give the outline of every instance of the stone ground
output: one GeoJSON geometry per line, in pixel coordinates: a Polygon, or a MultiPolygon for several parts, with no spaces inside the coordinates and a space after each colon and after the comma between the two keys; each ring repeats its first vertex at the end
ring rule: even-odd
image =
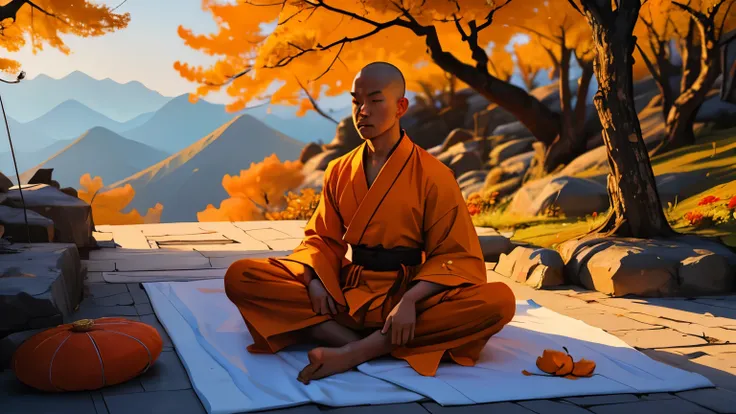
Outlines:
{"type": "MultiPolygon", "coordinates": [[[[103,248],[92,252],[86,262],[85,298],[70,320],[108,316],[120,316],[148,323],[156,327],[164,340],[164,350],[153,368],[141,376],[126,383],[93,392],[58,394],[40,394],[19,383],[10,370],[0,371],[0,413],[122,414],[155,412],[184,414],[205,412],[191,385],[186,372],[168,336],[151,308],[147,295],[139,283],[108,283],[104,280],[125,275],[143,275],[152,271],[196,271],[200,269],[223,269],[235,260],[254,254],[267,255],[294,248],[301,240],[304,222],[268,222],[154,224],[137,226],[98,226],[96,236],[103,248]]],[[[604,295],[575,287],[538,291],[511,281],[493,271],[494,263],[488,263],[488,281],[504,281],[511,286],[519,299],[531,299],[543,306],[605,330],[655,359],[708,377],[717,387],[684,392],[641,395],[630,394],[513,402],[457,407],[442,407],[434,403],[420,403],[380,406],[381,413],[471,414],[476,413],[523,414],[629,413],[736,413],[736,295],[703,298],[649,299],[609,298],[604,295]]],[[[333,414],[359,414],[373,412],[379,408],[369,406],[336,408],[308,405],[269,413],[305,414],[329,412],[333,414]]]]}

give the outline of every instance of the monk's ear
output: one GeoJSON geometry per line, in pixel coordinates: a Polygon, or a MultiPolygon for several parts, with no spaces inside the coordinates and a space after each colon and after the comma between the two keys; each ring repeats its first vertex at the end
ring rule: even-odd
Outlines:
{"type": "Polygon", "coordinates": [[[401,117],[407,112],[409,104],[409,100],[405,97],[403,97],[398,100],[397,105],[397,117],[401,117]]]}

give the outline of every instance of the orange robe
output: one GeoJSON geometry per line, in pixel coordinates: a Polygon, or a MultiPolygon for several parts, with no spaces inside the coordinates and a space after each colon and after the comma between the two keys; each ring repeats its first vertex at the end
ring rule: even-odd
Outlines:
{"type": "Polygon", "coordinates": [[[402,131],[402,136],[369,190],[363,164],[364,143],[349,153],[331,162],[327,167],[319,205],[305,227],[305,239],[288,257],[261,259],[243,259],[233,263],[227,271],[224,282],[227,295],[239,309],[254,340],[248,348],[250,352],[274,353],[289,345],[309,341],[301,329],[333,319],[355,330],[368,332],[382,327],[387,316],[414,282],[426,281],[446,286],[445,290],[416,303],[417,315],[414,339],[404,346],[395,348],[391,355],[406,360],[419,374],[433,376],[442,358],[446,354],[460,365],[473,366],[490,337],[500,331],[515,315],[515,298],[509,287],[502,283],[487,283],[485,265],[479,241],[458,185],[451,170],[430,154],[418,146],[402,131]],[[372,271],[352,263],[346,256],[349,245],[423,248],[423,264],[416,266],[404,266],[398,271],[372,271]],[[318,315],[312,309],[304,279],[304,265],[311,266],[331,296],[348,310],[336,315],[318,315]]]}

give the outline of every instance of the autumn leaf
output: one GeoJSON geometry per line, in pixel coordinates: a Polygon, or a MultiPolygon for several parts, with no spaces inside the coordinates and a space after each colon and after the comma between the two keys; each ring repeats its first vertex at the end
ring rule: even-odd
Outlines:
{"type": "MultiPolygon", "coordinates": [[[[536,367],[550,376],[563,377],[569,379],[576,379],[580,377],[588,377],[592,376],[596,366],[595,362],[584,359],[574,362],[573,357],[568,353],[565,347],[565,352],[549,349],[544,350],[542,356],[538,357],[536,361],[536,367]]],[[[535,375],[538,376],[546,376],[542,374],[535,374],[523,369],[522,374],[529,376],[535,375]]]]}
{"type": "MultiPolygon", "coordinates": [[[[36,0],[32,3],[18,0],[3,1],[4,5],[0,9],[0,24],[2,24],[2,36],[0,36],[0,46],[11,53],[21,50],[29,40],[34,54],[41,50],[47,45],[65,54],[69,54],[70,50],[64,40],[69,35],[80,37],[94,37],[101,36],[126,27],[131,19],[129,13],[115,13],[109,6],[88,0],[36,0]],[[15,13],[12,11],[19,5],[15,13]]],[[[0,62],[0,70],[9,73],[14,73],[20,70],[20,63],[12,59],[2,58],[0,62]]]]}
{"type": "Polygon", "coordinates": [[[127,213],[122,212],[130,203],[135,196],[135,192],[132,186],[128,184],[123,187],[114,188],[109,190],[103,191],[104,185],[101,177],[97,176],[92,178],[90,174],[85,174],[80,179],[80,183],[81,187],[78,191],[78,197],[92,206],[93,221],[97,225],[110,224],[108,225],[140,224],[159,223],[161,218],[163,207],[160,203],[156,204],[153,208],[149,208],[145,216],[142,216],[138,211],[134,209],[127,213]]]}

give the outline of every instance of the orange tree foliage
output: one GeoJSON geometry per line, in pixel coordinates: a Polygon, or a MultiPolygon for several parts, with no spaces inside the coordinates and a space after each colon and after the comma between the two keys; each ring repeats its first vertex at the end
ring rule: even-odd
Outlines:
{"type": "Polygon", "coordinates": [[[92,206],[92,210],[93,220],[96,225],[144,224],[160,222],[163,206],[158,202],[155,207],[149,209],[146,215],[142,216],[138,211],[134,209],[126,214],[121,212],[132,201],[135,196],[135,191],[131,185],[127,184],[123,187],[116,188],[105,191],[101,191],[104,186],[102,178],[98,176],[92,179],[90,174],[85,174],[80,179],[80,183],[81,187],[78,192],[78,197],[92,206]]]}
{"type": "MultiPolygon", "coordinates": [[[[0,47],[12,52],[19,51],[29,39],[34,53],[43,49],[44,43],[66,54],[70,52],[61,35],[73,35],[82,37],[99,36],[127,27],[130,17],[128,13],[122,14],[115,13],[109,6],[103,5],[87,0],[9,0],[0,6],[0,24],[1,28],[0,47]]],[[[20,63],[14,60],[6,58],[0,58],[0,70],[11,73],[19,71],[21,67],[20,63]]]]}
{"type": "Polygon", "coordinates": [[[304,177],[302,170],[302,164],[298,161],[286,161],[282,163],[276,155],[273,154],[260,163],[251,163],[249,170],[242,170],[239,176],[224,175],[222,185],[230,197],[222,201],[219,208],[215,208],[212,204],[208,205],[205,210],[197,213],[198,221],[240,221],[265,220],[267,214],[283,211],[287,205],[286,193],[302,184],[304,177]]]}
{"type": "MultiPolygon", "coordinates": [[[[300,0],[290,1],[254,0],[227,4],[213,0],[203,0],[203,8],[211,13],[218,28],[215,34],[197,34],[181,26],[178,33],[189,47],[220,58],[211,67],[200,67],[177,61],[174,66],[184,78],[199,84],[195,99],[225,87],[228,94],[236,99],[227,108],[233,111],[241,110],[253,101],[269,98],[271,102],[299,106],[301,114],[312,108],[300,85],[315,99],[325,96],[337,96],[349,90],[356,72],[366,64],[378,60],[391,61],[406,74],[409,89],[421,91],[420,81],[430,84],[437,90],[446,84],[445,71],[435,64],[438,56],[430,55],[426,35],[428,30],[439,39],[444,55],[440,56],[453,62],[454,67],[472,71],[477,65],[500,78],[507,78],[513,63],[507,53],[502,50],[514,33],[510,30],[487,30],[485,23],[491,10],[498,9],[493,16],[493,21],[533,13],[524,1],[488,0],[465,0],[461,2],[442,0],[405,0],[401,2],[389,0],[300,0]],[[490,56],[483,66],[476,62],[467,39],[463,39],[458,26],[468,36],[471,27],[477,28],[477,44],[482,55],[490,50],[490,56]],[[262,33],[263,24],[276,24],[273,33],[262,33]],[[268,98],[268,87],[275,84],[279,85],[277,90],[268,98]],[[390,23],[378,28],[372,22],[390,23]]],[[[458,88],[467,84],[459,81],[458,88]]]]}

